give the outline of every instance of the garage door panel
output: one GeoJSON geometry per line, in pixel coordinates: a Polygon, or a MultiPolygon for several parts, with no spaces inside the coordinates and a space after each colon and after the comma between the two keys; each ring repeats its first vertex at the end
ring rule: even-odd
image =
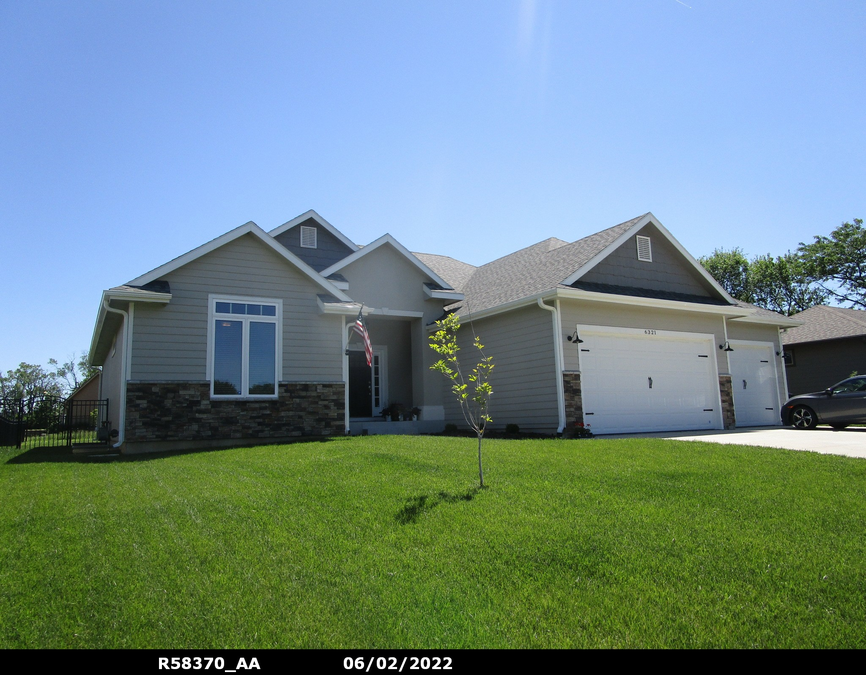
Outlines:
{"type": "Polygon", "coordinates": [[[722,425],[712,336],[697,336],[658,331],[648,336],[644,331],[632,331],[628,334],[609,333],[585,327],[578,327],[585,343],[581,344],[580,360],[583,402],[585,421],[597,433],[661,430],[718,428],[722,425]]]}
{"type": "Polygon", "coordinates": [[[780,416],[773,345],[766,343],[760,343],[744,341],[731,341],[734,351],[729,353],[736,421],[737,426],[767,426],[780,424],[780,416]]]}

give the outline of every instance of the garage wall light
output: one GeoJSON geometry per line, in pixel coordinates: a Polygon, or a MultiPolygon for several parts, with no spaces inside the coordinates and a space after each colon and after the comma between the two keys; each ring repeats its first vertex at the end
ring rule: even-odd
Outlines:
{"type": "Polygon", "coordinates": [[[727,352],[731,352],[735,350],[730,346],[728,341],[727,341],[723,344],[719,344],[719,349],[724,351],[727,352]]]}
{"type": "Polygon", "coordinates": [[[567,336],[567,340],[570,342],[575,342],[576,344],[580,344],[584,342],[583,340],[579,338],[578,332],[579,331],[575,330],[572,336],[567,336]]]}

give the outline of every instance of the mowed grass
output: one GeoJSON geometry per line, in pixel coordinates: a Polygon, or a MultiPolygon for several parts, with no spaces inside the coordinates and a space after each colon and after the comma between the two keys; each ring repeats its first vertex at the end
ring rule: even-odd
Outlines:
{"type": "Polygon", "coordinates": [[[487,488],[478,490],[473,439],[427,437],[366,437],[109,461],[76,461],[54,454],[5,452],[0,472],[0,648],[304,648],[866,647],[866,461],[800,452],[658,440],[488,440],[484,445],[487,488]]]}

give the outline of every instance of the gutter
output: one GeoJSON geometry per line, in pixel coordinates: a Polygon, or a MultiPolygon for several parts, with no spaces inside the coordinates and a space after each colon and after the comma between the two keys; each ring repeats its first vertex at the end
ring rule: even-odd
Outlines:
{"type": "Polygon", "coordinates": [[[564,392],[564,387],[562,378],[564,358],[561,336],[560,323],[560,315],[558,307],[558,299],[556,307],[552,307],[544,303],[542,298],[538,298],[537,303],[539,307],[550,312],[552,321],[555,363],[557,396],[558,418],[559,425],[557,431],[558,435],[562,433],[566,426],[564,392]]]}

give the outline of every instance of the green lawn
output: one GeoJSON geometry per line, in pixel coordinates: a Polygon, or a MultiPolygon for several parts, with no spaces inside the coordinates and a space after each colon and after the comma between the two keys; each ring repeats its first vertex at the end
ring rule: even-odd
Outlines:
{"type": "Polygon", "coordinates": [[[478,491],[474,440],[462,438],[366,437],[130,459],[72,461],[71,456],[0,450],[0,647],[79,647],[224,648],[315,647],[369,648],[596,647],[866,647],[866,461],[810,453],[658,440],[485,440],[485,489],[478,491]]]}

